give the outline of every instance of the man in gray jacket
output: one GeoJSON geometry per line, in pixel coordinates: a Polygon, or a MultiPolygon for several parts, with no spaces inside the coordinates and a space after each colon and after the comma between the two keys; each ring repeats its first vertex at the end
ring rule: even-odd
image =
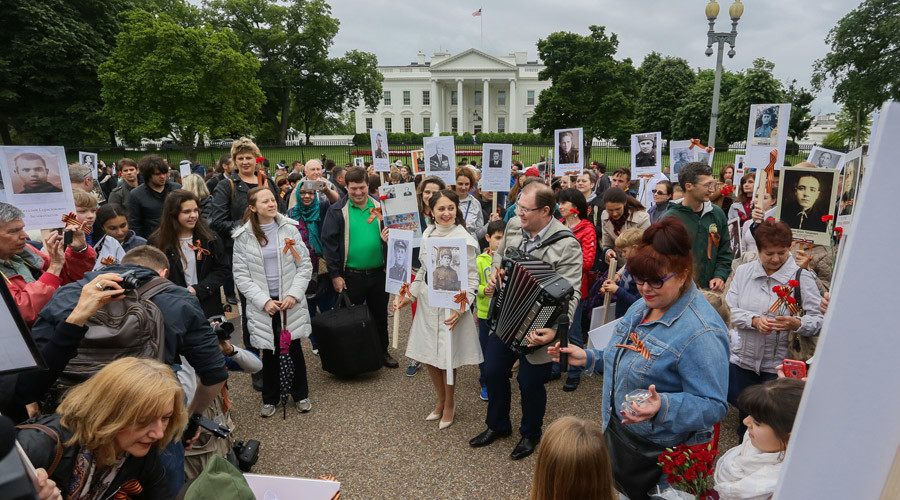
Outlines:
{"type": "MultiPolygon", "coordinates": [[[[518,380],[521,396],[522,418],[519,430],[522,437],[511,454],[512,459],[521,459],[533,453],[540,441],[546,405],[546,390],[544,384],[549,380],[551,372],[551,359],[545,346],[527,356],[514,353],[497,335],[490,335],[484,354],[484,374],[488,391],[487,429],[468,442],[473,447],[486,446],[501,437],[509,436],[512,431],[510,416],[511,387],[510,382],[512,365],[519,360],[518,380]]],[[[518,216],[511,219],[506,228],[503,239],[493,258],[493,266],[499,267],[507,248],[517,248],[552,265],[556,272],[570,283],[574,290],[568,309],[570,323],[579,300],[583,261],[581,245],[571,232],[552,215],[556,202],[553,191],[546,184],[534,182],[523,188],[517,207],[518,216]]],[[[484,293],[491,297],[495,289],[495,272],[484,293]]],[[[550,329],[540,329],[552,339],[556,332],[550,329]]]]}

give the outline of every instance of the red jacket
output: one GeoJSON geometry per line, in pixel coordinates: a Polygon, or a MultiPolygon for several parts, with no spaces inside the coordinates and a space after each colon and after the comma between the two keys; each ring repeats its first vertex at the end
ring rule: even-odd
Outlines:
{"type": "MultiPolygon", "coordinates": [[[[586,298],[591,285],[591,270],[594,264],[596,253],[596,244],[597,238],[594,226],[589,219],[582,219],[576,226],[571,229],[581,244],[583,253],[583,267],[581,289],[581,295],[582,299],[586,298]]],[[[560,219],[561,223],[565,224],[565,219],[560,219]]]]}
{"type": "MultiPolygon", "coordinates": [[[[6,276],[7,285],[26,323],[30,327],[36,319],[40,311],[50,300],[54,292],[61,286],[82,279],[85,272],[91,271],[96,261],[97,255],[94,249],[89,246],[83,251],[79,253],[67,247],[65,262],[59,276],[43,272],[37,280],[29,283],[20,275],[6,276]]],[[[33,255],[22,255],[30,267],[36,267],[38,257],[42,260],[40,271],[46,271],[49,266],[50,260],[48,254],[38,250],[31,246],[26,244],[25,254],[31,253],[33,255]]]]}

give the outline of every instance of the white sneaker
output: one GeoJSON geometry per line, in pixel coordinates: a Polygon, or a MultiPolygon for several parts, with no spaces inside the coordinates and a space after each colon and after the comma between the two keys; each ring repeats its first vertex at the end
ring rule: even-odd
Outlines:
{"type": "Polygon", "coordinates": [[[300,401],[296,402],[295,406],[298,412],[302,413],[306,413],[310,411],[312,407],[309,397],[300,401]]]}
{"type": "Polygon", "coordinates": [[[265,418],[266,418],[270,417],[274,415],[276,411],[276,409],[275,405],[267,404],[263,404],[261,410],[261,416],[265,418]]]}

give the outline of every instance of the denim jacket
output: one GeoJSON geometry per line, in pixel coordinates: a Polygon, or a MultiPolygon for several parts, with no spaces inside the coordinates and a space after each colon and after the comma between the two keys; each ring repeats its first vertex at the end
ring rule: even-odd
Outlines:
{"type": "Polygon", "coordinates": [[[618,324],[606,350],[587,350],[586,370],[589,375],[598,370],[603,371],[603,425],[605,430],[610,418],[610,401],[613,367],[617,351],[623,351],[617,368],[613,404],[617,413],[611,418],[620,418],[618,412],[625,395],[636,389],[646,389],[654,383],[661,399],[661,408],[653,419],[639,423],[626,425],[629,430],[662,446],[673,446],[687,441],[689,445],[707,442],[712,439],[712,427],[724,418],[727,410],[727,392],[729,372],[729,340],[726,327],[722,319],[694,284],[690,283],[688,288],[664,314],[661,319],[640,324],[649,311],[643,298],[635,302],[618,324]],[[627,337],[634,331],[650,353],[649,361],[638,352],[616,348],[616,344],[634,344],[627,337]]]}

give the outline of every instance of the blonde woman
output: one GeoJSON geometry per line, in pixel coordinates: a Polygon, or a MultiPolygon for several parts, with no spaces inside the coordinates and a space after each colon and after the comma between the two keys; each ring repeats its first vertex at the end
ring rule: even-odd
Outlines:
{"type": "Polygon", "coordinates": [[[552,423],[544,435],[538,454],[530,500],[551,500],[576,498],[586,500],[612,500],[619,497],[614,488],[613,476],[601,424],[571,416],[565,416],[552,423]]]}
{"type": "Polygon", "coordinates": [[[211,203],[212,200],[211,195],[202,177],[197,174],[191,174],[182,178],[182,187],[195,195],[199,201],[200,212],[203,216],[205,220],[209,220],[211,203]]]}
{"type": "MultiPolygon", "coordinates": [[[[18,431],[17,438],[41,477],[46,473],[67,498],[94,500],[111,498],[118,493],[132,496],[141,491],[141,498],[174,498],[159,455],[168,444],[181,436],[187,422],[183,391],[170,367],[152,359],[123,358],[111,363],[85,382],[69,391],[55,414],[37,417],[27,422],[44,428],[23,428],[18,431]],[[53,467],[59,442],[63,448],[61,460],[53,467]]],[[[41,498],[59,498],[59,496],[41,494],[41,498]]]]}

